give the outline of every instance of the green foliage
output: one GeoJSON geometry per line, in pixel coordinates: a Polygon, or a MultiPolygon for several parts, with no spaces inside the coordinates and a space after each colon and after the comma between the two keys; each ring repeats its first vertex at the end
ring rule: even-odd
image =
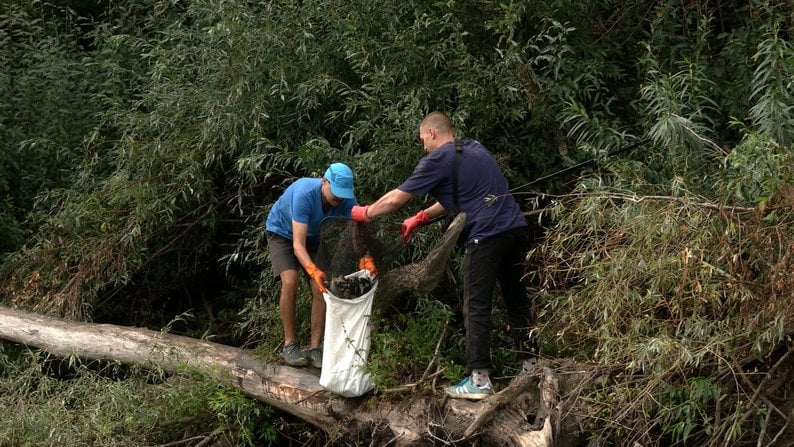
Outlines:
{"type": "Polygon", "coordinates": [[[92,119],[102,109],[92,100],[99,74],[92,66],[83,63],[85,54],[80,45],[81,36],[77,18],[68,11],[61,11],[62,17],[58,20],[50,20],[51,7],[39,1],[4,4],[0,12],[0,63],[4,67],[0,74],[0,179],[0,197],[4,197],[0,209],[0,232],[4,235],[0,242],[0,261],[10,252],[16,250],[36,230],[36,221],[27,220],[38,194],[51,188],[58,188],[71,184],[71,177],[82,162],[82,138],[92,127],[92,119]]]}
{"type": "MultiPolygon", "coordinates": [[[[11,0],[0,9],[0,279],[3,302],[76,318],[118,321],[162,328],[183,313],[209,308],[206,327],[188,329],[203,334],[236,326],[238,337],[268,350],[280,341],[276,285],[270,273],[262,227],[270,205],[295,177],[320,176],[330,161],[345,161],[355,169],[358,201],[369,204],[408,176],[421,155],[416,126],[423,114],[436,108],[451,113],[460,136],[475,137],[491,149],[513,184],[523,184],[543,174],[594,156],[598,170],[547,187],[560,195],[532,197],[524,205],[553,207],[547,235],[529,259],[538,266],[533,287],[544,301],[540,314],[546,351],[613,366],[617,371],[608,387],[587,397],[595,410],[594,445],[664,442],[742,444],[757,442],[763,416],[768,434],[781,423],[777,412],[754,401],[725,377],[740,383],[753,368],[770,371],[779,348],[790,344],[785,332],[793,287],[790,268],[792,116],[791,8],[789,2],[630,2],[557,0],[542,2],[360,0],[244,2],[133,0],[122,2],[51,2],[11,0]],[[649,136],[654,143],[617,159],[604,159],[608,151],[649,136]]],[[[145,438],[146,443],[174,439],[175,425],[203,433],[208,423],[242,443],[270,442],[273,432],[253,428],[265,412],[230,391],[202,384],[211,401],[192,395],[183,402],[164,391],[80,372],[76,389],[5,357],[12,392],[2,406],[33,405],[4,435],[32,444],[49,442],[32,418],[71,422],[47,429],[65,438],[95,433],[145,438]],[[85,400],[81,419],[73,416],[55,396],[72,394],[85,400]],[[128,421],[126,411],[144,404],[133,419],[154,423],[152,431],[128,421]],[[163,408],[151,403],[151,393],[169,395],[163,408]]],[[[444,365],[448,379],[463,374],[459,327],[450,317],[451,298],[438,292],[374,333],[372,370],[380,391],[422,379],[428,364],[444,365]]],[[[414,239],[412,260],[424,256],[440,230],[428,229],[414,239]]],[[[308,322],[308,289],[300,293],[298,322],[308,322]]],[[[418,199],[392,218],[416,212],[418,199]]],[[[494,364],[506,364],[504,353],[496,349],[494,364]]]]}
{"type": "Polygon", "coordinates": [[[705,436],[711,436],[714,431],[714,422],[712,414],[712,410],[722,396],[720,386],[714,383],[710,379],[694,377],[686,380],[685,385],[672,387],[666,391],[662,392],[662,399],[659,403],[659,415],[665,426],[669,428],[671,440],[675,443],[684,443],[689,440],[694,430],[701,430],[705,436]]]}
{"type": "Polygon", "coordinates": [[[751,99],[756,101],[750,110],[750,116],[755,126],[770,139],[781,146],[791,146],[794,141],[794,78],[794,46],[782,36],[781,23],[776,20],[773,24],[764,27],[764,39],[758,44],[758,51],[752,58],[758,62],[753,78],[751,99]]]}
{"type": "Polygon", "coordinates": [[[655,119],[656,123],[650,129],[650,135],[661,147],[678,147],[682,146],[700,149],[708,145],[715,146],[705,135],[714,123],[708,113],[715,110],[715,103],[706,95],[712,87],[706,77],[702,66],[689,62],[678,72],[671,74],[664,74],[651,67],[648,71],[650,79],[647,86],[642,89],[643,97],[648,104],[646,109],[649,116],[655,119]]]}
{"type": "Polygon", "coordinates": [[[456,365],[453,359],[465,358],[459,350],[462,346],[460,333],[450,327],[451,312],[448,307],[433,299],[419,298],[415,311],[407,314],[401,314],[398,319],[382,317],[372,319],[375,329],[372,333],[372,345],[367,369],[372,375],[377,391],[382,391],[408,383],[413,383],[422,388],[428,385],[429,373],[435,372],[437,368],[446,367],[445,376],[456,380],[462,376],[465,363],[456,365]]]}
{"type": "Polygon", "coordinates": [[[50,358],[10,344],[0,344],[0,406],[16,410],[6,414],[0,432],[0,445],[89,445],[100,446],[165,444],[198,435],[228,440],[236,445],[266,445],[275,441],[275,427],[270,423],[271,413],[232,390],[204,376],[195,376],[190,380],[178,377],[167,377],[152,371],[127,368],[115,363],[95,362],[85,364],[76,359],[50,358]]]}
{"type": "Polygon", "coordinates": [[[784,150],[775,144],[762,134],[747,129],[745,138],[725,159],[726,189],[732,193],[738,203],[747,204],[758,204],[765,207],[785,183],[791,183],[790,172],[787,176],[785,167],[791,165],[792,152],[784,150]]]}
{"type": "Polygon", "coordinates": [[[557,220],[546,241],[533,251],[530,262],[538,268],[535,284],[543,294],[541,340],[557,349],[557,355],[595,361],[614,369],[616,377],[607,394],[595,396],[599,438],[604,442],[614,436],[650,443],[649,433],[657,429],[676,442],[693,441],[714,445],[749,440],[760,428],[758,421],[740,416],[753,406],[742,390],[733,390],[732,382],[746,379],[744,368],[759,361],[758,369],[774,368],[768,360],[778,348],[792,345],[782,326],[793,317],[790,308],[793,280],[789,257],[793,222],[792,207],[775,200],[775,217],[754,215],[756,209],[726,206],[692,194],[682,181],[670,186],[667,195],[639,196],[632,191],[606,187],[608,180],[584,182],[581,189],[562,199],[555,210],[557,220]],[[734,437],[737,428],[746,434],[734,437]],[[647,411],[658,406],[651,417],[647,411]],[[628,434],[624,427],[635,427],[628,434]],[[732,374],[721,374],[727,368],[732,374]]]}
{"type": "Polygon", "coordinates": [[[262,424],[267,420],[270,413],[257,403],[245,397],[237,390],[224,386],[217,385],[208,398],[209,408],[216,413],[219,421],[224,424],[220,427],[224,431],[233,429],[232,434],[236,445],[244,445],[251,446],[263,444],[269,445],[276,444],[277,438],[276,428],[269,424],[262,424]]]}
{"type": "MultiPolygon", "coordinates": [[[[658,155],[649,169],[657,172],[655,182],[664,182],[678,176],[694,180],[701,178],[710,168],[718,158],[722,150],[714,141],[713,130],[719,118],[719,110],[712,97],[713,85],[709,77],[707,61],[685,59],[678,63],[673,72],[667,72],[654,55],[659,51],[658,47],[648,42],[646,55],[643,60],[648,78],[641,90],[641,96],[644,110],[651,124],[648,134],[656,146],[667,152],[658,155]]],[[[710,184],[696,184],[692,181],[691,187],[697,191],[714,186],[710,184]]]]}

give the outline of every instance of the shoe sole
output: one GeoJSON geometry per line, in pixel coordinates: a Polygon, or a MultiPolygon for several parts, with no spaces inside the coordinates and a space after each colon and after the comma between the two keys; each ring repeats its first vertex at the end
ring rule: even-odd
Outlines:
{"type": "Polygon", "coordinates": [[[298,367],[302,367],[310,365],[309,364],[309,360],[307,359],[300,360],[294,361],[289,361],[285,358],[284,361],[288,366],[298,367]]]}

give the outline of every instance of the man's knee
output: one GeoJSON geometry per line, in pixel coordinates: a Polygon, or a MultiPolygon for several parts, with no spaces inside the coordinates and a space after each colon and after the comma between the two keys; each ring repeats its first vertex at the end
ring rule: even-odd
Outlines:
{"type": "Polygon", "coordinates": [[[287,270],[280,274],[281,285],[282,291],[289,292],[293,293],[297,291],[299,284],[299,278],[297,270],[287,270]]]}

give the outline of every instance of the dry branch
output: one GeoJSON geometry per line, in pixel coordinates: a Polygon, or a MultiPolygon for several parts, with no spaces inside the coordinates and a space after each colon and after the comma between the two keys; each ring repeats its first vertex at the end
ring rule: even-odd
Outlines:
{"type": "Polygon", "coordinates": [[[378,310],[387,308],[398,299],[409,292],[421,292],[428,293],[433,291],[439,284],[446,273],[449,259],[459,236],[463,230],[466,220],[466,213],[459,213],[452,222],[441,239],[426,257],[419,262],[396,268],[388,272],[381,277],[375,304],[378,310]]]}

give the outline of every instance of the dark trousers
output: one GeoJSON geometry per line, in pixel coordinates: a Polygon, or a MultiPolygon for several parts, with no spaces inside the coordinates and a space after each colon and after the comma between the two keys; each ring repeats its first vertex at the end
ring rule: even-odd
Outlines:
{"type": "Polygon", "coordinates": [[[528,248],[528,242],[526,228],[517,228],[467,245],[464,263],[464,303],[463,312],[466,334],[467,367],[474,369],[486,369],[491,367],[490,344],[492,300],[497,280],[500,284],[507,322],[510,326],[514,342],[514,346],[519,358],[525,358],[537,354],[537,344],[532,332],[534,324],[530,301],[521,279],[524,273],[524,261],[528,248]]]}

